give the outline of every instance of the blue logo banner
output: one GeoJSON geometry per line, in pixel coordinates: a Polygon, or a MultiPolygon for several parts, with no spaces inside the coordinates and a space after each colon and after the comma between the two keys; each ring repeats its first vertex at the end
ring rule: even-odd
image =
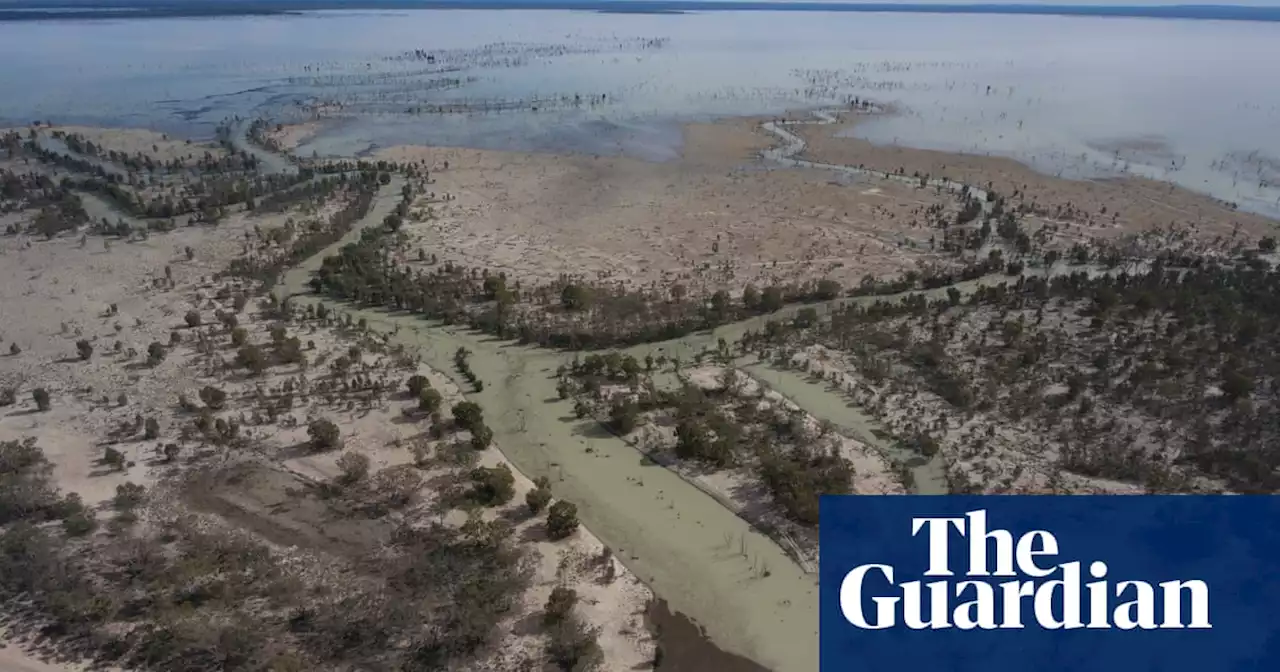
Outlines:
{"type": "Polygon", "coordinates": [[[1280,496],[823,496],[820,513],[820,672],[1222,672],[1280,670],[1280,496]]]}

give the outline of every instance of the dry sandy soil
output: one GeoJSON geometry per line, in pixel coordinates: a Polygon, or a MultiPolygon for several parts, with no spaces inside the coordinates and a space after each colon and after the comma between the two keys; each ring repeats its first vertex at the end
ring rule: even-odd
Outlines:
{"type": "MultiPolygon", "coordinates": [[[[782,537],[779,541],[808,572],[817,572],[818,540],[816,528],[803,526],[786,518],[749,465],[739,465],[723,470],[707,469],[693,463],[682,463],[672,455],[676,442],[675,425],[668,419],[659,423],[651,416],[633,438],[651,454],[666,455],[670,460],[664,463],[758,527],[776,530],[782,537]]],[[[766,417],[772,413],[790,416],[799,423],[797,434],[816,452],[833,451],[849,463],[854,471],[849,493],[865,495],[905,494],[906,490],[887,459],[865,443],[833,432],[811,414],[743,371],[711,365],[701,365],[683,372],[689,383],[703,390],[723,389],[726,373],[732,377],[728,407],[739,400],[756,399],[759,411],[766,417]]]]}
{"type": "Polygon", "coordinates": [[[278,125],[266,130],[263,135],[269,141],[274,143],[282,151],[291,152],[314,135],[324,127],[324,121],[309,121],[304,123],[278,125]]]}
{"type": "Polygon", "coordinates": [[[875,384],[865,378],[845,354],[817,345],[806,347],[789,357],[788,366],[832,381],[850,401],[871,413],[895,436],[909,437],[924,429],[938,431],[941,457],[949,479],[978,486],[978,492],[1004,494],[1042,494],[1056,492],[1049,484],[1056,476],[1060,481],[1058,489],[1066,492],[1096,494],[1141,494],[1145,489],[1134,484],[1083,476],[1055,469],[1056,451],[1049,449],[1039,427],[1032,422],[1012,423],[1000,418],[981,414],[958,420],[953,407],[935,394],[912,387],[902,388],[889,383],[875,384]],[[984,436],[982,451],[968,450],[965,441],[977,436],[984,436]]]}
{"type": "MultiPolygon", "coordinates": [[[[219,449],[185,440],[177,467],[157,459],[158,449],[192,424],[176,405],[180,394],[195,400],[204,384],[224,387],[232,400],[218,417],[243,421],[242,432],[271,470],[283,469],[278,488],[262,497],[279,500],[294,477],[313,482],[336,477],[338,453],[304,457],[277,456],[307,439],[307,420],[319,414],[340,424],[347,451],[370,457],[371,473],[415,460],[409,446],[421,437],[422,423],[399,421],[408,400],[367,407],[325,405],[318,393],[276,424],[255,421],[254,388],[279,384],[287,377],[326,378],[328,365],[274,373],[255,381],[227,373],[219,362],[231,352],[197,353],[194,341],[196,331],[224,332],[213,313],[232,309],[228,296],[214,297],[226,283],[210,279],[244,251],[246,232],[280,226],[291,213],[250,218],[237,213],[217,227],[185,227],[133,243],[93,237],[82,247],[77,234],[48,241],[21,236],[0,238],[0,302],[5,318],[0,327],[0,389],[16,388],[18,403],[0,410],[0,441],[34,436],[53,464],[55,481],[64,492],[78,492],[89,506],[101,505],[114,495],[116,486],[130,481],[161,492],[169,477],[188,467],[207,466],[219,449]],[[113,430],[139,416],[158,418],[162,431],[160,440],[106,439],[113,430]],[[172,331],[184,338],[157,367],[143,364],[149,343],[169,344],[172,331]],[[124,453],[129,466],[118,472],[101,463],[106,444],[124,453]],[[49,390],[52,410],[39,413],[31,397],[37,386],[49,390]],[[76,341],[89,340],[95,351],[87,362],[76,357],[76,341]],[[192,330],[183,319],[189,309],[201,313],[205,326],[192,330]],[[190,261],[183,251],[188,245],[195,253],[190,261]],[[172,285],[165,281],[167,267],[172,273],[172,285]],[[8,354],[12,343],[22,352],[8,354]]],[[[516,516],[532,483],[516,470],[516,496],[504,515],[518,519],[517,532],[537,561],[534,587],[528,591],[518,620],[539,612],[555,584],[577,589],[579,615],[597,629],[609,670],[628,670],[652,660],[654,645],[642,619],[653,594],[617,560],[605,557],[603,544],[584,528],[568,541],[546,542],[536,517],[516,516]],[[607,563],[612,581],[598,580],[607,563]]],[[[316,345],[307,358],[331,361],[368,335],[310,325],[289,330],[316,345]]],[[[540,629],[511,625],[502,652],[514,664],[541,654],[540,629]]],[[[258,532],[280,528],[273,512],[254,509],[241,497],[234,506],[216,509],[233,523],[258,532]]],[[[0,669],[43,671],[53,669],[11,644],[0,651],[0,669]]],[[[238,318],[252,342],[267,342],[269,322],[259,316],[254,299],[238,318]]],[[[390,377],[399,392],[412,370],[388,370],[388,357],[365,353],[361,366],[390,377]]],[[[444,413],[463,396],[447,377],[420,366],[445,397],[444,413]]],[[[418,498],[424,515],[433,494],[430,471],[418,498]]],[[[491,466],[507,462],[493,446],[482,453],[481,464],[491,466]]]]}
{"type": "MultiPolygon", "coordinates": [[[[924,211],[933,205],[956,211],[956,198],[884,179],[839,183],[835,175],[811,170],[767,168],[755,157],[776,142],[751,119],[687,126],[683,158],[669,163],[650,163],[628,158],[531,154],[451,148],[399,147],[382,150],[376,158],[418,162],[431,170],[433,194],[419,199],[404,230],[426,254],[507,273],[522,281],[550,280],[564,274],[636,284],[681,282],[692,291],[828,277],[853,286],[866,275],[892,275],[933,261],[924,211]]],[[[166,343],[191,308],[212,320],[215,286],[206,279],[242,252],[244,232],[276,224],[235,213],[217,227],[186,227],[133,244],[92,238],[84,248],[72,236],[45,241],[16,237],[0,238],[0,387],[18,387],[18,404],[0,410],[0,441],[34,435],[54,463],[58,484],[93,504],[109,499],[120,483],[155,484],[169,467],[151,464],[157,442],[117,443],[133,465],[120,474],[99,465],[107,432],[138,415],[159,417],[165,434],[176,433],[175,399],[215,380],[184,346],[155,368],[139,366],[151,341],[166,343]],[[44,386],[53,398],[50,412],[36,413],[30,391],[44,386]],[[75,358],[77,339],[90,340],[96,352],[87,363],[75,358]],[[170,266],[174,286],[156,287],[170,266]],[[190,262],[181,251],[189,245],[196,253],[190,262]],[[12,342],[23,352],[7,355],[12,342]]],[[[1147,180],[1075,181],[1044,176],[1010,160],[885,147],[836,136],[839,125],[795,127],[810,143],[805,159],[949,177],[1012,195],[1015,189],[1047,210],[1040,223],[1063,226],[1062,237],[1111,237],[1173,225],[1192,227],[1207,242],[1219,237],[1255,241],[1275,228],[1270,220],[1230,210],[1203,196],[1147,180]],[[1069,203],[1083,212],[1070,223],[1051,214],[1069,203]]],[[[537,610],[557,581],[578,587],[581,614],[598,627],[611,669],[629,670],[651,658],[652,644],[638,619],[651,594],[618,562],[612,584],[594,582],[592,564],[604,547],[585,529],[570,543],[547,544],[527,519],[520,528],[542,560],[524,611],[537,610]]],[[[411,463],[420,426],[396,422],[404,403],[326,411],[342,428],[347,450],[369,456],[374,471],[411,463]]],[[[325,480],[335,476],[337,454],[275,459],[278,450],[304,441],[307,409],[299,408],[296,428],[265,424],[245,427],[276,466],[298,479],[325,480]]],[[[163,158],[186,157],[195,147],[150,133],[74,129],[106,147],[128,152],[157,150],[163,158]]],[[[859,492],[893,490],[884,462],[861,445],[840,444],[867,479],[859,492]]],[[[894,428],[913,422],[929,400],[876,394],[894,428]]],[[[342,350],[355,337],[318,327],[302,336],[322,352],[342,350]]],[[[854,376],[834,355],[813,351],[797,355],[794,364],[854,376]]],[[[269,135],[283,146],[292,147],[319,130],[315,123],[285,127],[269,135]]],[[[47,671],[11,646],[0,650],[0,669],[47,671]]],[[[452,404],[462,393],[441,373],[420,368],[452,404]]],[[[512,633],[511,652],[526,651],[535,643],[529,634],[512,633]]],[[[245,314],[243,323],[260,342],[267,326],[245,314]]],[[[506,461],[498,449],[483,452],[482,465],[506,461]]],[[[531,485],[517,470],[517,504],[531,485]]],[[[378,357],[367,353],[362,363],[377,369],[378,357]]]]}
{"type": "Polygon", "coordinates": [[[1245,243],[1255,243],[1260,237],[1274,234],[1276,221],[1254,214],[1234,210],[1216,199],[1163,182],[1139,178],[1074,180],[1045,175],[1014,159],[880,145],[854,137],[837,137],[858,122],[858,115],[843,117],[840,124],[799,126],[791,129],[809,143],[801,158],[819,162],[861,166],[879,171],[917,173],[946,178],[983,188],[992,187],[997,193],[1011,198],[1017,191],[1020,199],[1047,211],[1046,215],[1030,218],[1029,229],[1044,225],[1061,225],[1060,235],[1067,241],[1089,238],[1110,238],[1157,229],[1187,231],[1206,243],[1220,237],[1228,241],[1236,231],[1245,243]],[[1056,217],[1057,209],[1070,207],[1080,212],[1070,217],[1056,217]]]}
{"type": "Polygon", "coordinates": [[[47,126],[42,128],[45,132],[60,131],[70,134],[79,134],[102,149],[101,155],[113,150],[128,155],[142,154],[147,155],[158,161],[168,162],[176,159],[185,163],[191,163],[209,153],[218,159],[226,155],[226,150],[220,146],[173,138],[166,134],[143,129],[110,129],[80,126],[47,126]]]}
{"type": "Polygon", "coordinates": [[[744,132],[701,126],[687,130],[693,147],[713,147],[709,157],[658,164],[629,158],[540,155],[462,149],[399,147],[378,152],[377,158],[422,162],[432,170],[437,201],[420,203],[421,212],[430,207],[436,219],[405,227],[416,245],[444,259],[507,273],[520,280],[550,280],[564,274],[632,285],[679,282],[689,289],[740,289],[748,283],[763,285],[829,277],[851,286],[868,274],[885,275],[912,269],[928,258],[930,231],[914,224],[932,204],[956,207],[953,199],[929,191],[889,182],[846,186],[833,177],[808,171],[740,166],[744,142],[761,143],[744,132]]]}
{"type": "MultiPolygon", "coordinates": [[[[684,154],[677,162],[653,163],[622,157],[591,157],[407,146],[380,150],[376,158],[418,162],[432,171],[436,199],[422,198],[407,229],[415,245],[444,259],[507,273],[520,280],[548,280],[566,274],[635,285],[680,283],[689,288],[741,290],[744,285],[831,278],[849,287],[867,275],[886,276],[938,261],[929,241],[939,232],[926,224],[926,208],[939,205],[949,215],[959,208],[955,197],[889,180],[870,178],[857,180],[820,171],[768,167],[758,154],[777,140],[759,127],[763,119],[740,119],[686,126],[684,154]]],[[[1232,209],[1211,198],[1151,180],[1071,180],[1043,175],[1013,160],[880,146],[835,135],[853,121],[851,116],[840,124],[792,126],[809,144],[802,158],[823,162],[946,177],[985,188],[989,184],[1012,204],[1034,206],[1023,222],[1026,230],[1048,229],[1051,246],[1064,248],[1078,241],[1112,240],[1126,235],[1159,230],[1187,235],[1196,247],[1251,244],[1274,231],[1274,221],[1232,209]]]]}

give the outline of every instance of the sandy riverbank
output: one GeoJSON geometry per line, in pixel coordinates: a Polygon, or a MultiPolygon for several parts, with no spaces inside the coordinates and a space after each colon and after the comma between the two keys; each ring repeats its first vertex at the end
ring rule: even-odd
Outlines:
{"type": "MultiPolygon", "coordinates": [[[[234,401],[219,415],[244,424],[243,435],[255,452],[270,454],[307,441],[307,419],[322,412],[340,425],[347,452],[367,456],[374,472],[409,464],[415,459],[408,446],[421,439],[418,424],[398,421],[417,400],[380,407],[326,407],[319,394],[283,422],[259,420],[260,408],[240,406],[268,387],[297,384],[300,377],[310,377],[310,386],[322,387],[329,376],[325,366],[246,380],[217,365],[223,356],[198,345],[195,332],[221,333],[214,316],[232,310],[236,282],[213,280],[260,232],[281,228],[296,212],[232,216],[216,227],[187,227],[133,241],[65,236],[46,241],[19,235],[0,239],[0,301],[8,320],[0,329],[0,389],[13,389],[17,398],[0,416],[0,441],[34,438],[51,462],[53,483],[65,492],[77,492],[87,506],[106,511],[119,486],[132,482],[160,494],[182,468],[156,457],[163,441],[176,441],[184,451],[176,463],[202,469],[216,447],[190,438],[190,421],[177,401],[199,398],[202,386],[221,386],[234,401]],[[120,429],[140,417],[157,420],[162,439],[143,440],[120,429]],[[144,364],[151,342],[164,344],[169,353],[159,364],[144,364]],[[36,388],[49,392],[51,410],[40,413],[31,399],[36,388]],[[122,453],[126,465],[118,470],[103,463],[107,447],[122,453]],[[79,340],[93,349],[87,360],[77,353],[79,340]],[[189,316],[193,311],[203,318],[194,328],[189,316]]],[[[541,658],[544,640],[536,618],[553,586],[566,586],[578,592],[578,615],[597,632],[607,671],[637,669],[653,660],[654,642],[643,621],[653,593],[586,528],[563,543],[546,540],[537,517],[520,514],[532,481],[517,471],[511,510],[501,515],[518,521],[513,533],[533,560],[533,587],[524,595],[513,618],[529,623],[507,626],[496,669],[513,669],[541,658]]],[[[296,551],[325,553],[326,547],[296,548],[292,542],[309,538],[309,520],[271,508],[255,508],[252,502],[289,501],[289,489],[338,477],[337,453],[265,463],[266,474],[281,469],[303,478],[298,483],[283,475],[261,481],[271,486],[248,493],[209,491],[210,498],[227,497],[214,513],[234,512],[229,522],[256,530],[293,529],[295,536],[266,539],[277,552],[296,561],[296,551]]],[[[299,331],[317,365],[362,344],[364,336],[332,325],[313,325],[299,331]]],[[[47,663],[16,641],[0,650],[0,667],[24,671],[75,670],[75,666],[47,663]]],[[[249,341],[271,341],[270,321],[252,305],[235,311],[249,341]]],[[[442,393],[446,410],[465,399],[456,385],[427,366],[416,371],[429,377],[442,393]]],[[[368,217],[377,224],[399,198],[399,179],[380,195],[368,217]]],[[[498,447],[483,452],[479,464],[490,468],[508,463],[498,447]]],[[[385,366],[386,357],[367,355],[357,364],[376,376],[385,366]]],[[[165,505],[179,511],[186,505],[174,500],[165,505]]]]}
{"type": "MultiPolygon", "coordinates": [[[[390,148],[378,156],[428,167],[434,180],[414,206],[435,216],[408,223],[403,230],[423,252],[532,281],[579,274],[636,285],[678,282],[694,291],[830,277],[848,286],[865,276],[895,274],[933,261],[925,210],[957,208],[955,197],[893,180],[846,180],[827,171],[773,168],[753,157],[778,141],[759,130],[757,119],[687,126],[685,156],[675,163],[655,164],[628,159],[419,147],[390,148]]],[[[441,328],[414,317],[330,303],[423,356],[424,371],[456,400],[460,384],[451,360],[458,347],[471,349],[473,368],[489,386],[466,396],[483,404],[500,450],[486,453],[486,465],[510,460],[521,472],[520,489],[529,487],[528,477],[548,476],[556,496],[576,502],[588,530],[571,556],[599,557],[607,546],[621,563],[616,570],[627,590],[583,588],[593,601],[586,613],[612,633],[600,641],[614,660],[642,663],[651,641],[636,634],[638,606],[650,589],[705,626],[714,642],[781,672],[810,672],[816,665],[816,590],[812,579],[779,548],[719,503],[663,468],[642,464],[636,450],[589,422],[574,422],[567,404],[556,400],[553,371],[569,356],[499,343],[457,328],[441,328]]],[[[209,307],[205,277],[240,253],[241,238],[259,222],[237,214],[218,228],[188,228],[108,250],[96,239],[83,249],[67,238],[48,242],[8,239],[0,264],[7,288],[0,301],[22,318],[0,330],[0,349],[19,342],[24,356],[0,361],[0,372],[25,390],[47,382],[57,401],[49,414],[16,413],[0,421],[0,439],[36,434],[50,455],[63,488],[81,488],[90,502],[107,498],[124,476],[96,469],[99,434],[139,413],[161,412],[188,383],[177,360],[158,377],[102,362],[67,361],[81,337],[99,347],[144,350],[151,340],[164,340],[190,307],[209,307]],[[173,264],[176,289],[157,291],[153,281],[173,264]],[[50,268],[77,268],[77,273],[51,275],[50,268]],[[127,401],[114,404],[108,403],[127,387],[127,401]],[[179,252],[189,244],[195,251],[190,262],[179,252]]],[[[985,185],[981,165],[1041,205],[1033,186],[1048,179],[1045,193],[1092,203],[1094,183],[1056,180],[973,156],[972,172],[950,173],[945,160],[970,165],[963,156],[933,157],[935,164],[900,148],[846,147],[836,125],[794,126],[807,139],[806,158],[893,170],[892,162],[910,154],[919,162],[902,167],[907,174],[931,166],[947,177],[985,185]]],[[[1064,226],[1066,235],[1112,237],[1157,221],[1140,206],[1158,194],[1106,183],[1114,226],[1093,209],[1080,222],[1039,214],[1043,226],[1064,226]]],[[[1241,241],[1269,229],[1270,221],[1234,212],[1175,189],[1177,212],[1198,216],[1192,234],[1207,240],[1239,228],[1241,241]]],[[[371,455],[379,467],[397,467],[408,455],[387,445],[410,439],[377,414],[348,418],[352,448],[371,455]]],[[[734,339],[757,320],[633,351],[692,354],[722,338],[734,339]]],[[[790,379],[783,394],[820,419],[842,420],[825,399],[813,410],[790,379]]],[[[319,264],[318,254],[285,279],[283,293],[306,293],[307,273],[319,264]]],[[[563,579],[555,554],[543,548],[539,591],[563,579]]],[[[333,478],[334,463],[313,460],[289,465],[315,479],[333,478]]],[[[381,194],[366,224],[378,224],[397,197],[399,181],[381,194]]],[[[129,481],[152,483],[153,472],[141,466],[127,471],[129,481]]],[[[260,439],[285,443],[300,437],[261,430],[260,439]]],[[[849,416],[848,425],[863,433],[863,419],[849,416]]],[[[144,445],[129,455],[142,462],[144,445]]]]}
{"type": "Polygon", "coordinates": [[[706,133],[696,126],[687,132],[700,144],[716,146],[711,159],[660,164],[622,157],[587,157],[404,146],[380,151],[376,158],[418,162],[431,168],[437,195],[448,199],[426,204],[437,218],[426,224],[405,227],[415,245],[446,260],[508,273],[521,280],[548,280],[567,274],[634,286],[681,283],[690,291],[740,290],[749,283],[758,287],[828,277],[850,286],[868,275],[890,275],[927,263],[931,232],[923,227],[925,209],[950,206],[953,199],[900,184],[846,185],[831,177],[755,165],[739,166],[745,138],[738,134],[706,133]]]}
{"type": "Polygon", "coordinates": [[[1032,224],[1061,226],[1064,239],[1109,238],[1159,229],[1179,229],[1207,243],[1220,239],[1227,246],[1233,235],[1250,243],[1275,231],[1276,221],[1260,215],[1236,210],[1219,200],[1169,183],[1135,177],[1107,179],[1069,179],[1038,172],[1034,167],[1009,158],[918,149],[903,145],[879,145],[852,136],[851,129],[863,118],[855,115],[843,115],[839,124],[794,127],[809,144],[801,158],[830,163],[863,166],[874,170],[943,177],[993,190],[1009,198],[1016,194],[1042,211],[1030,217],[1032,224]]]}
{"type": "MultiPolygon", "coordinates": [[[[414,245],[442,260],[506,273],[523,281],[548,281],[566,274],[634,286],[682,284],[687,291],[728,289],[829,278],[851,287],[868,275],[882,277],[946,261],[932,253],[943,234],[933,222],[953,218],[960,206],[957,196],[874,173],[943,177],[984,189],[989,186],[1020,212],[1024,230],[1065,251],[1078,242],[1100,241],[1156,232],[1189,248],[1228,250],[1270,234],[1276,222],[1172,185],[1142,179],[1074,180],[1044,175],[1014,160],[878,145],[842,135],[866,115],[847,114],[834,124],[804,123],[788,127],[807,143],[798,159],[868,168],[868,175],[842,175],[832,171],[780,168],[760,156],[781,141],[761,127],[766,118],[745,118],[686,125],[681,159],[659,164],[626,157],[541,154],[460,148],[405,146],[379,149],[373,158],[413,162],[432,171],[435,199],[421,198],[416,212],[435,216],[431,224],[406,226],[414,245]]],[[[278,138],[308,137],[318,131],[318,122],[281,128],[278,138]]],[[[795,112],[784,118],[809,121],[809,113],[795,112]]]]}

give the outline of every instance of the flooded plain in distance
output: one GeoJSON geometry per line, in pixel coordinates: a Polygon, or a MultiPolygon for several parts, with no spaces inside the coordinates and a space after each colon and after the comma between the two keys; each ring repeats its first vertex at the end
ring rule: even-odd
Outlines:
{"type": "Polygon", "coordinates": [[[300,120],[319,112],[332,122],[300,151],[349,156],[396,144],[434,144],[499,149],[634,155],[654,161],[678,155],[683,121],[730,115],[776,114],[791,108],[844,104],[856,96],[896,105],[900,113],[846,131],[880,143],[1015,157],[1047,173],[1074,177],[1130,174],[1168,180],[1265,213],[1280,209],[1280,91],[1267,85],[1269,64],[1280,60],[1280,25],[1269,23],[1033,16],[737,12],[648,15],[561,11],[447,11],[314,12],[296,16],[0,23],[0,55],[8,65],[0,75],[0,118],[12,124],[47,118],[60,123],[148,127],[205,138],[219,121],[234,115],[300,120]]]}

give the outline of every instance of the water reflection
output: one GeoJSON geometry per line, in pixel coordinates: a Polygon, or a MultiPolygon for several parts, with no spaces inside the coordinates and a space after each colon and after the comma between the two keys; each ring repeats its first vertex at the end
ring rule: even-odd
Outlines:
{"type": "Polygon", "coordinates": [[[1267,86],[1269,64],[1280,61],[1280,25],[1267,23],[1005,16],[749,12],[672,15],[619,15],[578,12],[409,11],[405,12],[318,12],[296,17],[250,17],[1,24],[0,118],[19,124],[35,119],[110,125],[140,125],[193,136],[210,135],[214,124],[231,115],[300,119],[320,114],[337,119],[305,151],[348,154],[405,142],[473,145],[478,147],[633,154],[660,161],[679,152],[679,121],[733,114],[769,114],[796,107],[840,104],[857,95],[900,104],[903,115],[862,125],[854,132],[875,142],[1014,156],[1047,172],[1073,176],[1126,173],[1171,180],[1259,210],[1280,207],[1280,89],[1267,86]]]}

